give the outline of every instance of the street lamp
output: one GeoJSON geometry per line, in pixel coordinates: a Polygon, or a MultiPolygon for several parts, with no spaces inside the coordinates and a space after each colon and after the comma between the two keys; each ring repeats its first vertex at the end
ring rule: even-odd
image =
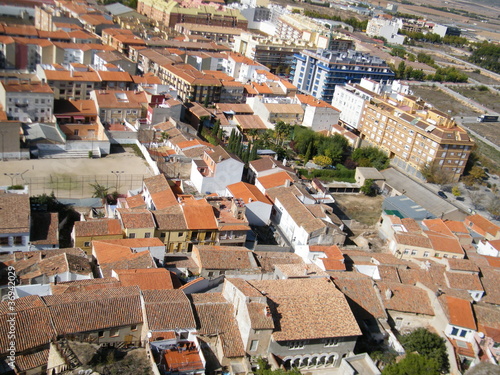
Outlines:
{"type": "Polygon", "coordinates": [[[116,190],[118,191],[119,189],[120,175],[124,173],[124,171],[112,171],[110,172],[116,176],[116,190]]]}
{"type": "Polygon", "coordinates": [[[19,175],[19,173],[4,173],[4,175],[9,177],[11,180],[11,185],[9,186],[14,186],[14,180],[17,175],[19,175]]]}

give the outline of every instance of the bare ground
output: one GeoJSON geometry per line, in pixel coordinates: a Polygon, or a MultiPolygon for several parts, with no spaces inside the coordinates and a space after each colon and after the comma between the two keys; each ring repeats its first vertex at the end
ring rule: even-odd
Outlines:
{"type": "MultiPolygon", "coordinates": [[[[428,86],[412,86],[411,89],[413,91],[414,95],[420,97],[426,101],[430,103],[436,108],[444,112],[450,111],[451,116],[476,116],[478,113],[471,108],[466,106],[462,103],[457,100],[452,96],[434,87],[428,86]]],[[[483,105],[488,106],[488,103],[482,103],[483,105]]]]}
{"type": "Polygon", "coordinates": [[[337,205],[350,219],[355,220],[367,227],[363,229],[368,229],[377,223],[380,217],[382,209],[382,203],[385,197],[381,196],[369,197],[363,194],[336,194],[334,196],[337,205]]]}
{"type": "Polygon", "coordinates": [[[450,86],[451,89],[457,92],[466,97],[475,101],[496,112],[500,112],[500,94],[497,92],[489,90],[481,91],[476,87],[454,87],[450,86]]]}

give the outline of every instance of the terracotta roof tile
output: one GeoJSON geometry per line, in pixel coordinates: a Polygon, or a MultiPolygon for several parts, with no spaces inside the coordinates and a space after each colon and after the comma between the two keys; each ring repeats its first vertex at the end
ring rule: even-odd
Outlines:
{"type": "Polygon", "coordinates": [[[466,225],[470,228],[475,231],[479,230],[479,234],[485,233],[489,234],[494,237],[496,237],[500,231],[500,226],[493,223],[479,214],[475,214],[477,215],[467,216],[465,221],[466,225]]]}
{"type": "Polygon", "coordinates": [[[382,319],[386,318],[387,316],[375,289],[374,289],[372,280],[368,279],[360,279],[334,278],[334,283],[343,294],[345,294],[354,314],[357,318],[362,320],[371,318],[382,319]]]}
{"type": "Polygon", "coordinates": [[[7,193],[3,194],[0,194],[0,233],[18,233],[29,232],[30,228],[30,207],[29,196],[26,194],[14,194],[7,193]]]}
{"type": "Polygon", "coordinates": [[[196,324],[190,302],[183,291],[179,290],[147,290],[143,292],[149,329],[153,331],[164,330],[187,329],[192,329],[196,328],[196,324]]]}
{"type": "Polygon", "coordinates": [[[449,288],[458,289],[470,291],[482,291],[483,287],[477,274],[473,274],[457,272],[446,272],[445,274],[449,284],[449,288]]]}
{"type": "MultiPolygon", "coordinates": [[[[16,299],[14,307],[16,326],[15,324],[16,334],[16,350],[19,353],[45,345],[49,343],[56,333],[52,325],[49,310],[43,302],[42,298],[33,295],[16,299]]],[[[8,301],[0,302],[0,317],[4,323],[0,325],[0,353],[4,355],[8,352],[10,343],[9,334],[10,325],[6,323],[12,316],[8,314],[13,312],[9,307],[8,301]]]]}
{"type": "Polygon", "coordinates": [[[447,237],[440,234],[436,235],[432,232],[425,232],[432,244],[432,248],[436,251],[441,252],[445,252],[457,254],[461,256],[465,255],[464,251],[459,241],[456,237],[447,237]]]}
{"type": "Polygon", "coordinates": [[[264,176],[262,176],[257,178],[258,182],[267,190],[272,188],[286,185],[286,181],[293,183],[295,179],[292,175],[285,171],[282,171],[264,176]]]}
{"type": "Polygon", "coordinates": [[[419,247],[423,248],[432,249],[432,244],[429,238],[426,237],[419,234],[396,233],[394,236],[398,244],[402,244],[403,245],[419,247]]]}
{"type": "Polygon", "coordinates": [[[254,255],[256,260],[261,269],[261,271],[265,273],[274,271],[275,266],[283,264],[302,264],[304,263],[301,257],[295,253],[277,252],[266,252],[261,251],[254,253],[254,255]]]}
{"type": "Polygon", "coordinates": [[[132,209],[120,208],[116,210],[118,213],[124,228],[127,229],[153,228],[155,228],[155,223],[152,214],[149,210],[145,209],[132,209]]]}
{"type": "Polygon", "coordinates": [[[189,199],[191,200],[185,200],[181,206],[183,210],[186,223],[188,229],[193,230],[213,230],[218,229],[218,225],[215,217],[213,208],[205,199],[195,200],[189,199]]]}
{"type": "Polygon", "coordinates": [[[449,258],[447,259],[449,266],[450,270],[463,271],[467,271],[476,273],[480,271],[478,267],[475,263],[470,260],[466,259],[457,259],[449,258]]]}
{"type": "Polygon", "coordinates": [[[476,303],[472,305],[476,319],[478,327],[478,331],[484,332],[484,328],[487,327],[495,329],[500,331],[500,309],[496,306],[483,303],[476,303]]]}
{"type": "Polygon", "coordinates": [[[193,258],[201,269],[210,270],[257,270],[257,265],[253,258],[252,252],[248,249],[244,247],[230,246],[193,246],[193,258]]]}
{"type": "Polygon", "coordinates": [[[51,289],[52,295],[77,292],[91,290],[109,288],[115,288],[121,286],[121,283],[115,278],[108,277],[110,278],[103,278],[80,280],[64,282],[59,282],[56,284],[51,283],[51,289]]]}
{"type": "Polygon", "coordinates": [[[163,268],[149,268],[145,269],[130,269],[126,270],[122,269],[113,271],[117,274],[118,279],[123,286],[130,286],[137,285],[142,291],[156,289],[156,290],[165,289],[174,289],[172,279],[171,273],[163,268]]]}
{"type": "Polygon", "coordinates": [[[113,235],[118,235],[122,234],[122,230],[120,222],[118,219],[95,219],[97,220],[80,221],[74,222],[75,234],[78,237],[91,237],[113,235]]]}
{"type": "Polygon", "coordinates": [[[343,294],[337,290],[330,280],[322,278],[304,279],[267,280],[259,281],[247,281],[267,297],[276,327],[273,336],[276,341],[299,340],[336,337],[355,336],[362,335],[359,327],[343,294]]]}
{"type": "Polygon", "coordinates": [[[246,203],[250,203],[253,201],[259,201],[270,205],[272,204],[266,196],[254,185],[244,182],[239,182],[234,184],[228,185],[227,188],[231,193],[233,197],[242,199],[246,203]]]}
{"type": "Polygon", "coordinates": [[[256,330],[263,329],[273,329],[274,325],[273,320],[270,313],[268,305],[264,303],[254,302],[248,302],[247,306],[250,318],[251,328],[256,330]]]}
{"type": "Polygon", "coordinates": [[[434,311],[432,307],[427,293],[423,290],[417,287],[397,283],[385,282],[376,282],[381,292],[382,301],[385,306],[385,308],[389,310],[434,316],[434,311]]]}
{"type": "Polygon", "coordinates": [[[180,205],[175,205],[161,210],[157,210],[152,212],[157,224],[157,228],[160,230],[184,230],[188,229],[184,216],[184,213],[180,205]]]}
{"type": "Polygon", "coordinates": [[[245,357],[245,352],[240,333],[234,317],[234,313],[233,306],[225,300],[220,293],[205,293],[205,295],[199,297],[197,294],[192,294],[194,305],[194,309],[200,325],[198,331],[198,335],[206,336],[218,335],[222,347],[223,355],[228,358],[245,357]]]}
{"type": "Polygon", "coordinates": [[[71,334],[79,332],[83,332],[94,331],[142,323],[143,319],[141,305],[140,292],[137,286],[131,287],[122,287],[110,289],[101,289],[97,290],[62,294],[43,297],[51,313],[54,325],[58,335],[71,334]]]}
{"type": "Polygon", "coordinates": [[[471,303],[467,300],[462,299],[451,296],[444,295],[439,298],[441,303],[448,318],[450,324],[457,326],[471,329],[476,331],[476,324],[472,309],[471,303]]]}
{"type": "Polygon", "coordinates": [[[38,351],[34,353],[22,354],[16,354],[15,359],[15,363],[16,369],[20,372],[25,372],[42,366],[47,365],[48,362],[50,349],[46,349],[44,350],[38,351]]]}
{"type": "Polygon", "coordinates": [[[57,247],[59,244],[59,226],[58,213],[32,213],[32,225],[30,233],[30,240],[31,244],[36,245],[50,245],[55,244],[57,247]]]}

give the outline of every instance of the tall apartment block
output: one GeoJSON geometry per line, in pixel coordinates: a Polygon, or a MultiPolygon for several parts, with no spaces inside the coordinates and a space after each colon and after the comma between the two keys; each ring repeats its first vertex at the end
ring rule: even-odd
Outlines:
{"type": "Polygon", "coordinates": [[[293,83],[299,90],[331,104],[336,85],[343,85],[349,82],[354,83],[359,83],[362,78],[369,78],[376,81],[391,79],[394,77],[394,73],[389,67],[386,62],[378,57],[352,50],[344,52],[320,49],[316,51],[305,50],[299,54],[295,54],[296,62],[292,70],[293,79],[293,83]]]}
{"type": "Polygon", "coordinates": [[[408,174],[421,178],[419,170],[425,164],[436,164],[449,173],[454,182],[458,181],[464,170],[474,144],[466,131],[457,125],[453,118],[433,107],[419,98],[409,95],[397,94],[392,96],[383,96],[375,97],[365,103],[358,130],[362,139],[386,151],[394,164],[405,170],[408,174]]]}

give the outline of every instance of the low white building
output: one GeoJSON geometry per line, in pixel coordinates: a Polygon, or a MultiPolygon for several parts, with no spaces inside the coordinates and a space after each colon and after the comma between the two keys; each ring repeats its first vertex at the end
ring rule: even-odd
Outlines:
{"type": "Polygon", "coordinates": [[[235,155],[231,155],[220,146],[216,146],[213,151],[205,151],[202,160],[193,160],[192,165],[190,179],[198,191],[203,194],[218,193],[224,196],[227,186],[241,181],[243,172],[244,164],[235,155]]]}
{"type": "Polygon", "coordinates": [[[238,81],[245,83],[251,79],[253,75],[256,70],[264,70],[269,71],[269,68],[249,58],[238,53],[229,53],[227,58],[223,60],[223,69],[225,73],[234,78],[238,81]]]}
{"type": "Polygon", "coordinates": [[[475,319],[473,313],[471,304],[469,301],[448,295],[444,295],[441,303],[448,319],[448,323],[444,331],[445,335],[451,339],[468,342],[471,343],[474,339],[474,335],[477,328],[475,319]]]}
{"type": "Polygon", "coordinates": [[[308,127],[317,132],[322,131],[329,131],[332,124],[337,124],[339,120],[340,110],[322,100],[312,97],[314,96],[297,94],[296,97],[304,110],[304,113],[302,125],[308,127]]]}
{"type": "Polygon", "coordinates": [[[483,255],[495,257],[500,257],[500,240],[486,241],[485,239],[484,241],[480,241],[477,245],[477,253],[483,255]]]}

